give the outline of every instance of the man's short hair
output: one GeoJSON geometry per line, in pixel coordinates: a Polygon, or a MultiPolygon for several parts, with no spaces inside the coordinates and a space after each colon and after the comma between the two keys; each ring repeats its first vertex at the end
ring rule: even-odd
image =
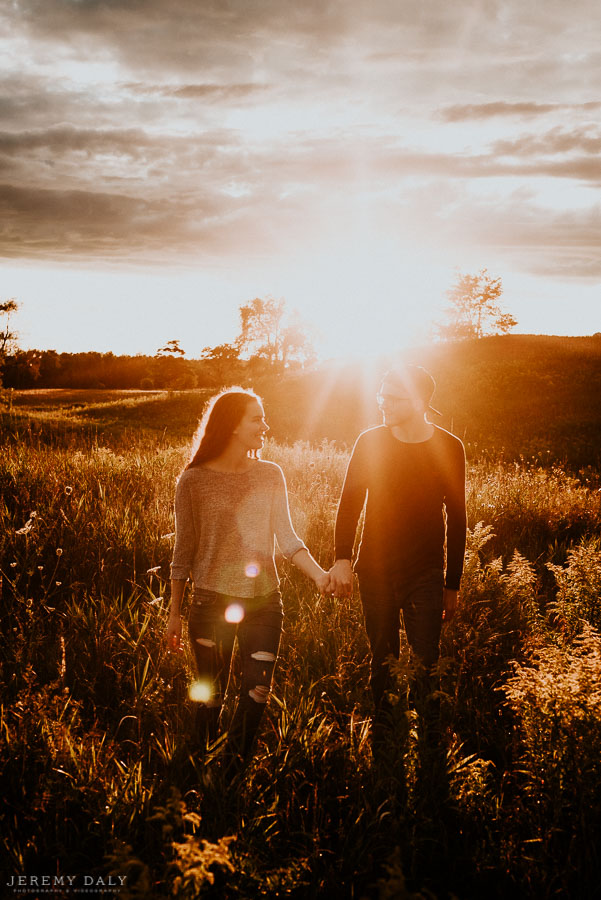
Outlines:
{"type": "Polygon", "coordinates": [[[431,374],[422,366],[408,365],[396,366],[386,372],[382,379],[382,383],[386,382],[397,386],[422,402],[425,409],[440,415],[442,414],[429,404],[436,388],[435,381],[431,374]]]}

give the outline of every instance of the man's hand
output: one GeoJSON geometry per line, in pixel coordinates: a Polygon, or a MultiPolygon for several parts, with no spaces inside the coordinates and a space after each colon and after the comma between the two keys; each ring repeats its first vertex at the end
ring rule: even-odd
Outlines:
{"type": "Polygon", "coordinates": [[[351,597],[353,589],[353,574],[351,561],[347,559],[338,559],[330,570],[330,589],[335,597],[351,597]]]}
{"type": "Polygon", "coordinates": [[[443,622],[447,623],[451,621],[456,611],[458,600],[458,590],[452,589],[444,588],[443,593],[443,622]]]}

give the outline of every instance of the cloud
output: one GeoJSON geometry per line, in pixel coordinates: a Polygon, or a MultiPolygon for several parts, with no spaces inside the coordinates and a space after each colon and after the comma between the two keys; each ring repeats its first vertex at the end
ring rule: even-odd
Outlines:
{"type": "Polygon", "coordinates": [[[601,108],[601,101],[590,101],[578,104],[556,103],[543,103],[531,101],[519,102],[493,101],[485,103],[448,106],[438,111],[439,118],[449,122],[458,122],[468,120],[484,120],[499,117],[533,117],[542,116],[552,113],[561,115],[577,112],[594,113],[601,108]]]}
{"type": "Polygon", "coordinates": [[[458,191],[446,196],[447,213],[441,218],[439,210],[430,208],[420,223],[420,233],[436,235],[436,241],[447,248],[455,248],[458,258],[469,247],[471,255],[479,255],[485,266],[491,257],[504,262],[509,271],[517,271],[551,279],[598,280],[601,276],[601,248],[598,237],[601,227],[601,204],[585,209],[571,212],[553,211],[538,204],[520,192],[507,197],[476,199],[472,196],[462,197],[458,191]]]}
{"type": "Polygon", "coordinates": [[[123,85],[123,88],[139,95],[154,95],[185,100],[192,99],[200,99],[215,103],[226,103],[231,102],[236,103],[242,100],[246,100],[262,96],[272,88],[265,84],[229,84],[225,85],[213,84],[196,84],[168,85],[137,83],[123,85]]]}
{"type": "Polygon", "coordinates": [[[498,141],[493,144],[492,151],[495,155],[521,157],[542,157],[563,154],[569,154],[576,151],[597,155],[601,153],[601,131],[598,126],[568,129],[561,125],[542,134],[520,136],[516,139],[498,141]]]}
{"type": "Polygon", "coordinates": [[[236,262],[246,254],[294,254],[297,245],[346,231],[363,208],[377,233],[410,236],[415,221],[425,243],[497,246],[530,271],[545,258],[545,239],[554,238],[555,258],[575,273],[597,266],[590,242],[592,220],[562,221],[551,235],[547,224],[561,215],[537,210],[526,196],[508,198],[500,182],[534,184],[543,177],[601,186],[601,134],[592,121],[601,106],[595,99],[598,55],[594,31],[600,16],[599,5],[579,0],[575,8],[550,0],[542,17],[517,0],[481,0],[455,5],[436,0],[375,0],[370,5],[349,0],[233,0],[227,3],[186,0],[21,0],[0,10],[8,72],[0,100],[0,168],[3,229],[0,252],[7,256],[129,260],[229,258],[236,262]],[[496,179],[500,201],[472,208],[475,182],[496,179]],[[522,134],[524,118],[545,123],[545,134],[522,134]],[[412,205],[413,191],[421,192],[422,207],[412,205]],[[523,248],[515,244],[513,234],[521,234],[523,248]]]}
{"type": "Polygon", "coordinates": [[[131,259],[132,255],[149,258],[156,254],[162,262],[174,256],[174,247],[178,247],[182,253],[198,252],[213,243],[209,227],[213,216],[224,214],[224,203],[217,209],[210,197],[195,197],[195,202],[186,204],[179,198],[177,203],[170,203],[168,199],[150,200],[118,194],[83,191],[43,190],[0,185],[0,216],[3,223],[2,253],[6,257],[131,259]]]}
{"type": "Polygon", "coordinates": [[[229,3],[200,3],[196,0],[132,0],[126,4],[118,0],[43,0],[21,0],[17,8],[4,10],[5,27],[28,35],[29,39],[65,47],[70,40],[75,52],[90,54],[92,58],[112,59],[131,71],[175,73],[203,72],[239,81],[263,66],[262,57],[276,49],[268,43],[296,35],[306,54],[320,54],[323,43],[342,40],[348,17],[344,3],[317,1],[300,4],[285,0],[264,0],[251,4],[243,0],[233,0],[229,3]]]}
{"type": "MultiPolygon", "coordinates": [[[[309,236],[347,227],[362,207],[382,232],[406,230],[407,198],[418,184],[435,198],[427,218],[432,237],[439,233],[446,214],[440,184],[455,185],[458,192],[469,196],[473,180],[520,178],[531,187],[542,176],[601,184],[601,157],[594,152],[596,137],[589,131],[571,135],[557,129],[540,138],[526,136],[515,142],[499,142],[492,152],[480,154],[424,152],[393,141],[364,136],[350,143],[345,132],[333,137],[251,145],[232,130],[211,131],[196,137],[153,134],[143,129],[77,129],[66,125],[42,131],[7,134],[0,137],[0,170],[4,171],[4,233],[0,248],[7,256],[47,255],[51,253],[141,259],[160,251],[161,260],[180,259],[187,253],[218,255],[290,251],[309,236]]],[[[464,232],[465,242],[480,241],[481,224],[464,232]]],[[[496,199],[488,208],[488,217],[497,219],[496,199]]],[[[413,212],[418,221],[424,217],[417,209],[413,212]]]]}
{"type": "Polygon", "coordinates": [[[519,0],[473,0],[468,4],[450,4],[441,0],[373,0],[369,4],[356,0],[261,0],[231,0],[227,3],[190,0],[67,0],[20,0],[19,4],[4,7],[4,30],[46,44],[59,46],[62,53],[88,55],[90,59],[112,60],[130,71],[171,74],[204,73],[208,81],[253,82],[256,75],[268,69],[285,77],[301,71],[311,83],[316,75],[334,78],[341,60],[351,69],[364,63],[392,65],[401,72],[407,59],[412,64],[421,62],[423,69],[417,80],[431,81],[426,66],[450,66],[473,80],[476,66],[482,71],[498,59],[505,67],[505,84],[516,75],[530,74],[543,63],[562,75],[581,68],[584,56],[595,51],[595,24],[599,22],[599,7],[593,0],[577,0],[576,6],[547,0],[544,22],[519,0]],[[565,58],[566,41],[579,45],[579,59],[565,58]],[[519,73],[506,65],[511,59],[520,65],[519,73]]]}

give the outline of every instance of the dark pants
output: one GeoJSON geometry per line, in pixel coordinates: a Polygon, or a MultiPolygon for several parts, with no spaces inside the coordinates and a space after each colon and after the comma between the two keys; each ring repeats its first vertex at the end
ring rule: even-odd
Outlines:
{"type": "Polygon", "coordinates": [[[228,744],[233,754],[243,758],[249,755],[255,735],[267,703],[279,647],[283,615],[280,591],[254,598],[238,598],[196,589],[188,623],[189,636],[196,663],[201,698],[197,711],[197,735],[202,744],[217,737],[219,717],[228,685],[234,643],[237,636],[241,663],[240,688],[232,721],[228,733],[228,744]]]}
{"type": "MultiPolygon", "coordinates": [[[[359,583],[366,629],[372,653],[370,685],[376,708],[377,716],[385,703],[385,695],[391,686],[391,676],[387,658],[391,656],[398,660],[400,652],[400,614],[402,610],[404,627],[414,662],[421,668],[427,679],[439,656],[439,645],[442,621],[444,576],[442,570],[430,569],[417,576],[386,581],[379,581],[359,576],[359,583]]],[[[418,684],[424,684],[424,679],[418,679],[418,684]]]]}

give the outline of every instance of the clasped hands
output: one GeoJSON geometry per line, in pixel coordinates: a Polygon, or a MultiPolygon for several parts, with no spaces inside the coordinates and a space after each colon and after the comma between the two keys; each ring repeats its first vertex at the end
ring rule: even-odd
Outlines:
{"type": "Polygon", "coordinates": [[[350,597],[353,591],[353,574],[351,560],[338,559],[329,571],[325,572],[316,579],[316,585],[320,593],[333,596],[337,598],[350,597]]]}
{"type": "MultiPolygon", "coordinates": [[[[338,598],[351,597],[353,590],[353,572],[350,560],[338,559],[329,571],[325,572],[316,579],[316,585],[321,594],[329,595],[338,598]]],[[[444,587],[443,595],[443,623],[448,624],[454,616],[458,603],[458,591],[444,587]]]]}

